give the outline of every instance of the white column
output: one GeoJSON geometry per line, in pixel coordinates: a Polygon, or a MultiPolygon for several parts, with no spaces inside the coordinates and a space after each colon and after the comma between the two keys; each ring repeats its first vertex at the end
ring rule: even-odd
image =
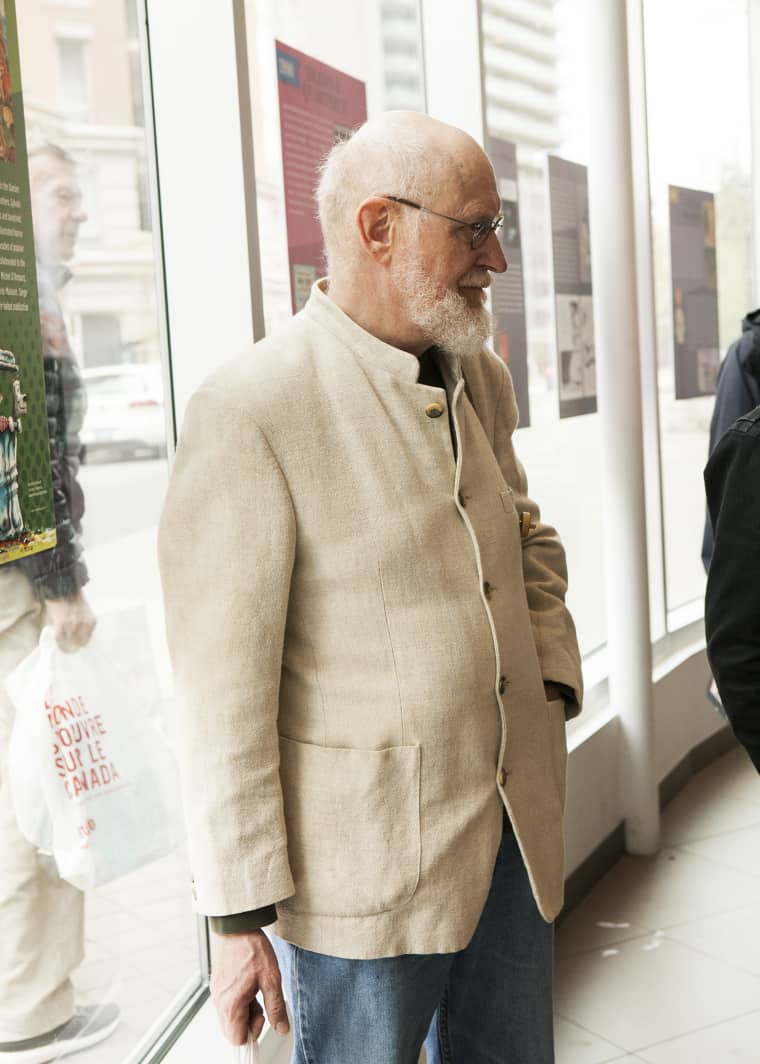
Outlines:
{"type": "Polygon", "coordinates": [[[204,0],[147,0],[147,6],[169,336],[175,408],[178,427],[190,394],[214,368],[250,345],[254,334],[254,293],[249,260],[250,198],[255,192],[251,175],[245,173],[244,163],[252,167],[252,149],[242,141],[235,22],[237,0],[219,0],[211,10],[204,0]],[[201,62],[205,71],[213,71],[213,92],[192,92],[192,66],[201,62]]]}
{"type": "Polygon", "coordinates": [[[659,408],[655,292],[653,262],[652,213],[649,173],[649,155],[643,15],[643,0],[628,0],[628,44],[632,166],[634,198],[638,308],[638,340],[642,393],[643,439],[645,470],[647,541],[649,574],[651,635],[654,643],[667,633],[666,583],[659,408]]]}
{"type": "Polygon", "coordinates": [[[421,0],[422,32],[426,88],[427,111],[431,116],[464,129],[482,145],[484,141],[483,93],[481,80],[479,6],[478,0],[421,0]]]}
{"type": "Polygon", "coordinates": [[[754,276],[754,306],[760,306],[760,64],[757,59],[760,54],[760,0],[749,0],[748,14],[749,20],[748,46],[749,50],[750,100],[752,151],[753,221],[754,276]]]}
{"type": "Polygon", "coordinates": [[[659,808],[655,761],[654,723],[648,582],[642,411],[637,308],[635,209],[632,173],[630,98],[628,76],[626,0],[589,0],[587,24],[594,75],[589,101],[591,134],[589,168],[590,216],[600,417],[603,436],[603,485],[610,697],[621,723],[621,781],[627,850],[635,854],[653,854],[659,846],[659,808]]]}

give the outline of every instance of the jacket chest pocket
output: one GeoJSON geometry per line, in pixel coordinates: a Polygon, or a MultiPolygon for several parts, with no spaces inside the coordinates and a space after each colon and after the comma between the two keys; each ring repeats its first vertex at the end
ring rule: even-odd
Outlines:
{"type": "Polygon", "coordinates": [[[350,917],[368,916],[392,910],[409,901],[416,890],[420,869],[420,747],[399,746],[376,750],[338,748],[312,745],[280,737],[280,769],[286,820],[289,858],[296,889],[295,895],[280,907],[295,913],[350,917]]]}

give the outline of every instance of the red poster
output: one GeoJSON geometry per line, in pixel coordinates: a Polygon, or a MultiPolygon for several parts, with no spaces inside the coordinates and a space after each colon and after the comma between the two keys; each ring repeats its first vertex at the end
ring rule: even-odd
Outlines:
{"type": "Polygon", "coordinates": [[[293,312],[300,310],[307,300],[312,285],[324,270],[322,238],[317,216],[314,192],[321,161],[336,141],[345,137],[367,118],[365,84],[277,41],[276,49],[288,245],[293,312]]]}

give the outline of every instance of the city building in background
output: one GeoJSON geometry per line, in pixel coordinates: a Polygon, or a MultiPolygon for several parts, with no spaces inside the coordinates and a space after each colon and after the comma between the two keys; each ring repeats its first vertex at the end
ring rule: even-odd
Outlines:
{"type": "Polygon", "coordinates": [[[424,74],[420,51],[420,32],[417,0],[383,0],[380,11],[382,31],[385,101],[385,109],[422,109],[424,96],[424,74]]]}

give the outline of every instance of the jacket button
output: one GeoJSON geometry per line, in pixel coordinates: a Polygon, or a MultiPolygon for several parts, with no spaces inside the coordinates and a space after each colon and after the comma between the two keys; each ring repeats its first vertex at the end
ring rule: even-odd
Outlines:
{"type": "Polygon", "coordinates": [[[427,405],[425,412],[429,418],[439,418],[444,412],[444,406],[438,402],[434,402],[427,405]]]}
{"type": "Polygon", "coordinates": [[[491,584],[487,580],[483,584],[483,592],[486,599],[490,599],[493,589],[491,584]]]}
{"type": "Polygon", "coordinates": [[[507,774],[505,770],[501,769],[498,774],[497,781],[499,786],[503,788],[506,782],[507,774]]]}
{"type": "Polygon", "coordinates": [[[536,524],[532,520],[531,514],[528,512],[522,512],[520,516],[520,533],[522,538],[527,538],[532,530],[536,529],[536,524]]]}
{"type": "Polygon", "coordinates": [[[506,677],[502,675],[499,679],[498,686],[498,690],[500,694],[503,694],[509,684],[509,682],[506,677]]]}

